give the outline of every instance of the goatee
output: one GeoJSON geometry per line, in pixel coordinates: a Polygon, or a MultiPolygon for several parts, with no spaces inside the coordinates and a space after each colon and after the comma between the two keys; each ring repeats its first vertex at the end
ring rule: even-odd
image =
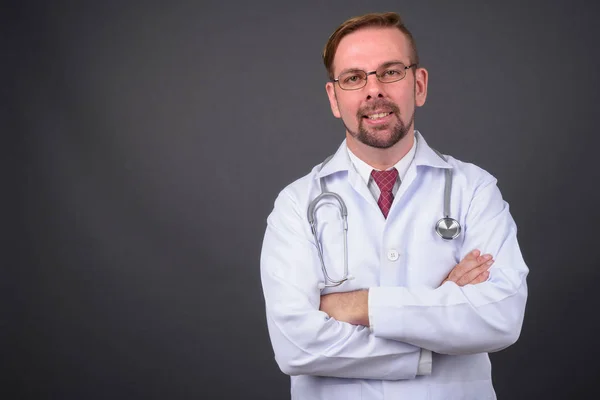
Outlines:
{"type": "Polygon", "coordinates": [[[360,109],[357,114],[359,121],[358,132],[353,132],[344,124],[350,135],[367,146],[383,149],[390,148],[407,136],[408,132],[414,121],[414,110],[407,124],[402,120],[399,109],[394,103],[384,101],[380,101],[360,109]],[[387,125],[372,127],[370,131],[365,127],[364,116],[375,111],[382,108],[389,110],[396,116],[397,121],[393,126],[387,125]],[[388,130],[389,128],[391,131],[389,135],[378,134],[378,131],[388,130]]]}

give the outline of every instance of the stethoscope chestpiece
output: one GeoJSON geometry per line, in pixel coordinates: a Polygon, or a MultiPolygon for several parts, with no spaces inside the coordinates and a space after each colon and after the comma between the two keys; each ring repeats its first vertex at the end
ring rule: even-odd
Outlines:
{"type": "Polygon", "coordinates": [[[435,228],[436,233],[444,240],[452,240],[456,238],[460,235],[461,231],[461,227],[460,223],[456,220],[452,218],[448,217],[444,217],[437,222],[435,228]]]}

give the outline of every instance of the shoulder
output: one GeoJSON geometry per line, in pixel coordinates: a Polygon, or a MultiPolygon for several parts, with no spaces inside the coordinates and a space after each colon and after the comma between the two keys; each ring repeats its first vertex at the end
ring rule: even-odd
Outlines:
{"type": "Polygon", "coordinates": [[[495,178],[489,172],[478,166],[472,163],[461,160],[451,155],[445,154],[442,155],[439,151],[429,145],[421,133],[417,131],[418,143],[417,152],[415,158],[418,160],[417,165],[425,167],[428,172],[438,177],[443,177],[450,167],[452,174],[452,181],[453,187],[456,186],[466,189],[490,184],[496,182],[495,178]]]}
{"type": "Polygon", "coordinates": [[[316,194],[315,191],[320,192],[320,180],[323,179],[330,181],[345,177],[351,163],[346,146],[345,141],[343,141],[335,153],[328,157],[323,161],[313,166],[309,172],[286,186],[279,194],[278,198],[283,198],[287,197],[291,200],[303,205],[308,204],[316,194]]]}
{"type": "Polygon", "coordinates": [[[499,212],[508,206],[498,186],[496,177],[486,170],[481,167],[469,162],[462,161],[447,155],[448,162],[452,167],[452,187],[461,200],[468,208],[468,214],[472,216],[482,215],[491,212],[499,212]]]}
{"type": "Polygon", "coordinates": [[[280,192],[278,197],[286,196],[292,199],[300,200],[305,197],[315,183],[318,182],[317,173],[318,173],[320,164],[317,164],[312,168],[310,172],[304,175],[285,186],[280,192]]]}
{"type": "Polygon", "coordinates": [[[479,166],[469,162],[463,161],[449,155],[445,155],[448,164],[452,167],[453,179],[453,184],[457,186],[472,190],[475,192],[479,189],[492,185],[496,185],[497,180],[491,173],[479,166]]]}
{"type": "Polygon", "coordinates": [[[284,187],[278,194],[274,202],[274,208],[273,212],[298,213],[304,213],[307,206],[311,198],[311,194],[316,186],[318,186],[318,179],[317,174],[321,164],[317,164],[311,168],[310,172],[298,178],[284,187]]]}

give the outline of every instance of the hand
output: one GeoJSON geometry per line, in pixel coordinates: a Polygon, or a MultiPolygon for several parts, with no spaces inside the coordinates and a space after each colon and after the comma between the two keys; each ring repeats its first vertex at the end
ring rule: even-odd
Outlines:
{"type": "Polygon", "coordinates": [[[355,325],[369,326],[368,309],[368,290],[358,290],[350,292],[332,293],[321,296],[320,307],[319,309],[338,321],[345,322],[355,325]]]}
{"type": "Polygon", "coordinates": [[[440,286],[449,281],[455,282],[457,285],[462,286],[469,284],[475,284],[484,282],[489,276],[489,269],[494,262],[492,256],[488,254],[480,255],[480,251],[476,249],[467,254],[459,264],[455,266],[440,286]]]}

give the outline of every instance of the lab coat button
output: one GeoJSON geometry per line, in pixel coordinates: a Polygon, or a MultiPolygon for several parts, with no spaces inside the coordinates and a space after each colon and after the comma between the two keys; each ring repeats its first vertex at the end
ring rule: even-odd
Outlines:
{"type": "Polygon", "coordinates": [[[399,253],[394,249],[389,249],[387,253],[387,258],[391,261],[396,261],[399,257],[399,253]]]}

